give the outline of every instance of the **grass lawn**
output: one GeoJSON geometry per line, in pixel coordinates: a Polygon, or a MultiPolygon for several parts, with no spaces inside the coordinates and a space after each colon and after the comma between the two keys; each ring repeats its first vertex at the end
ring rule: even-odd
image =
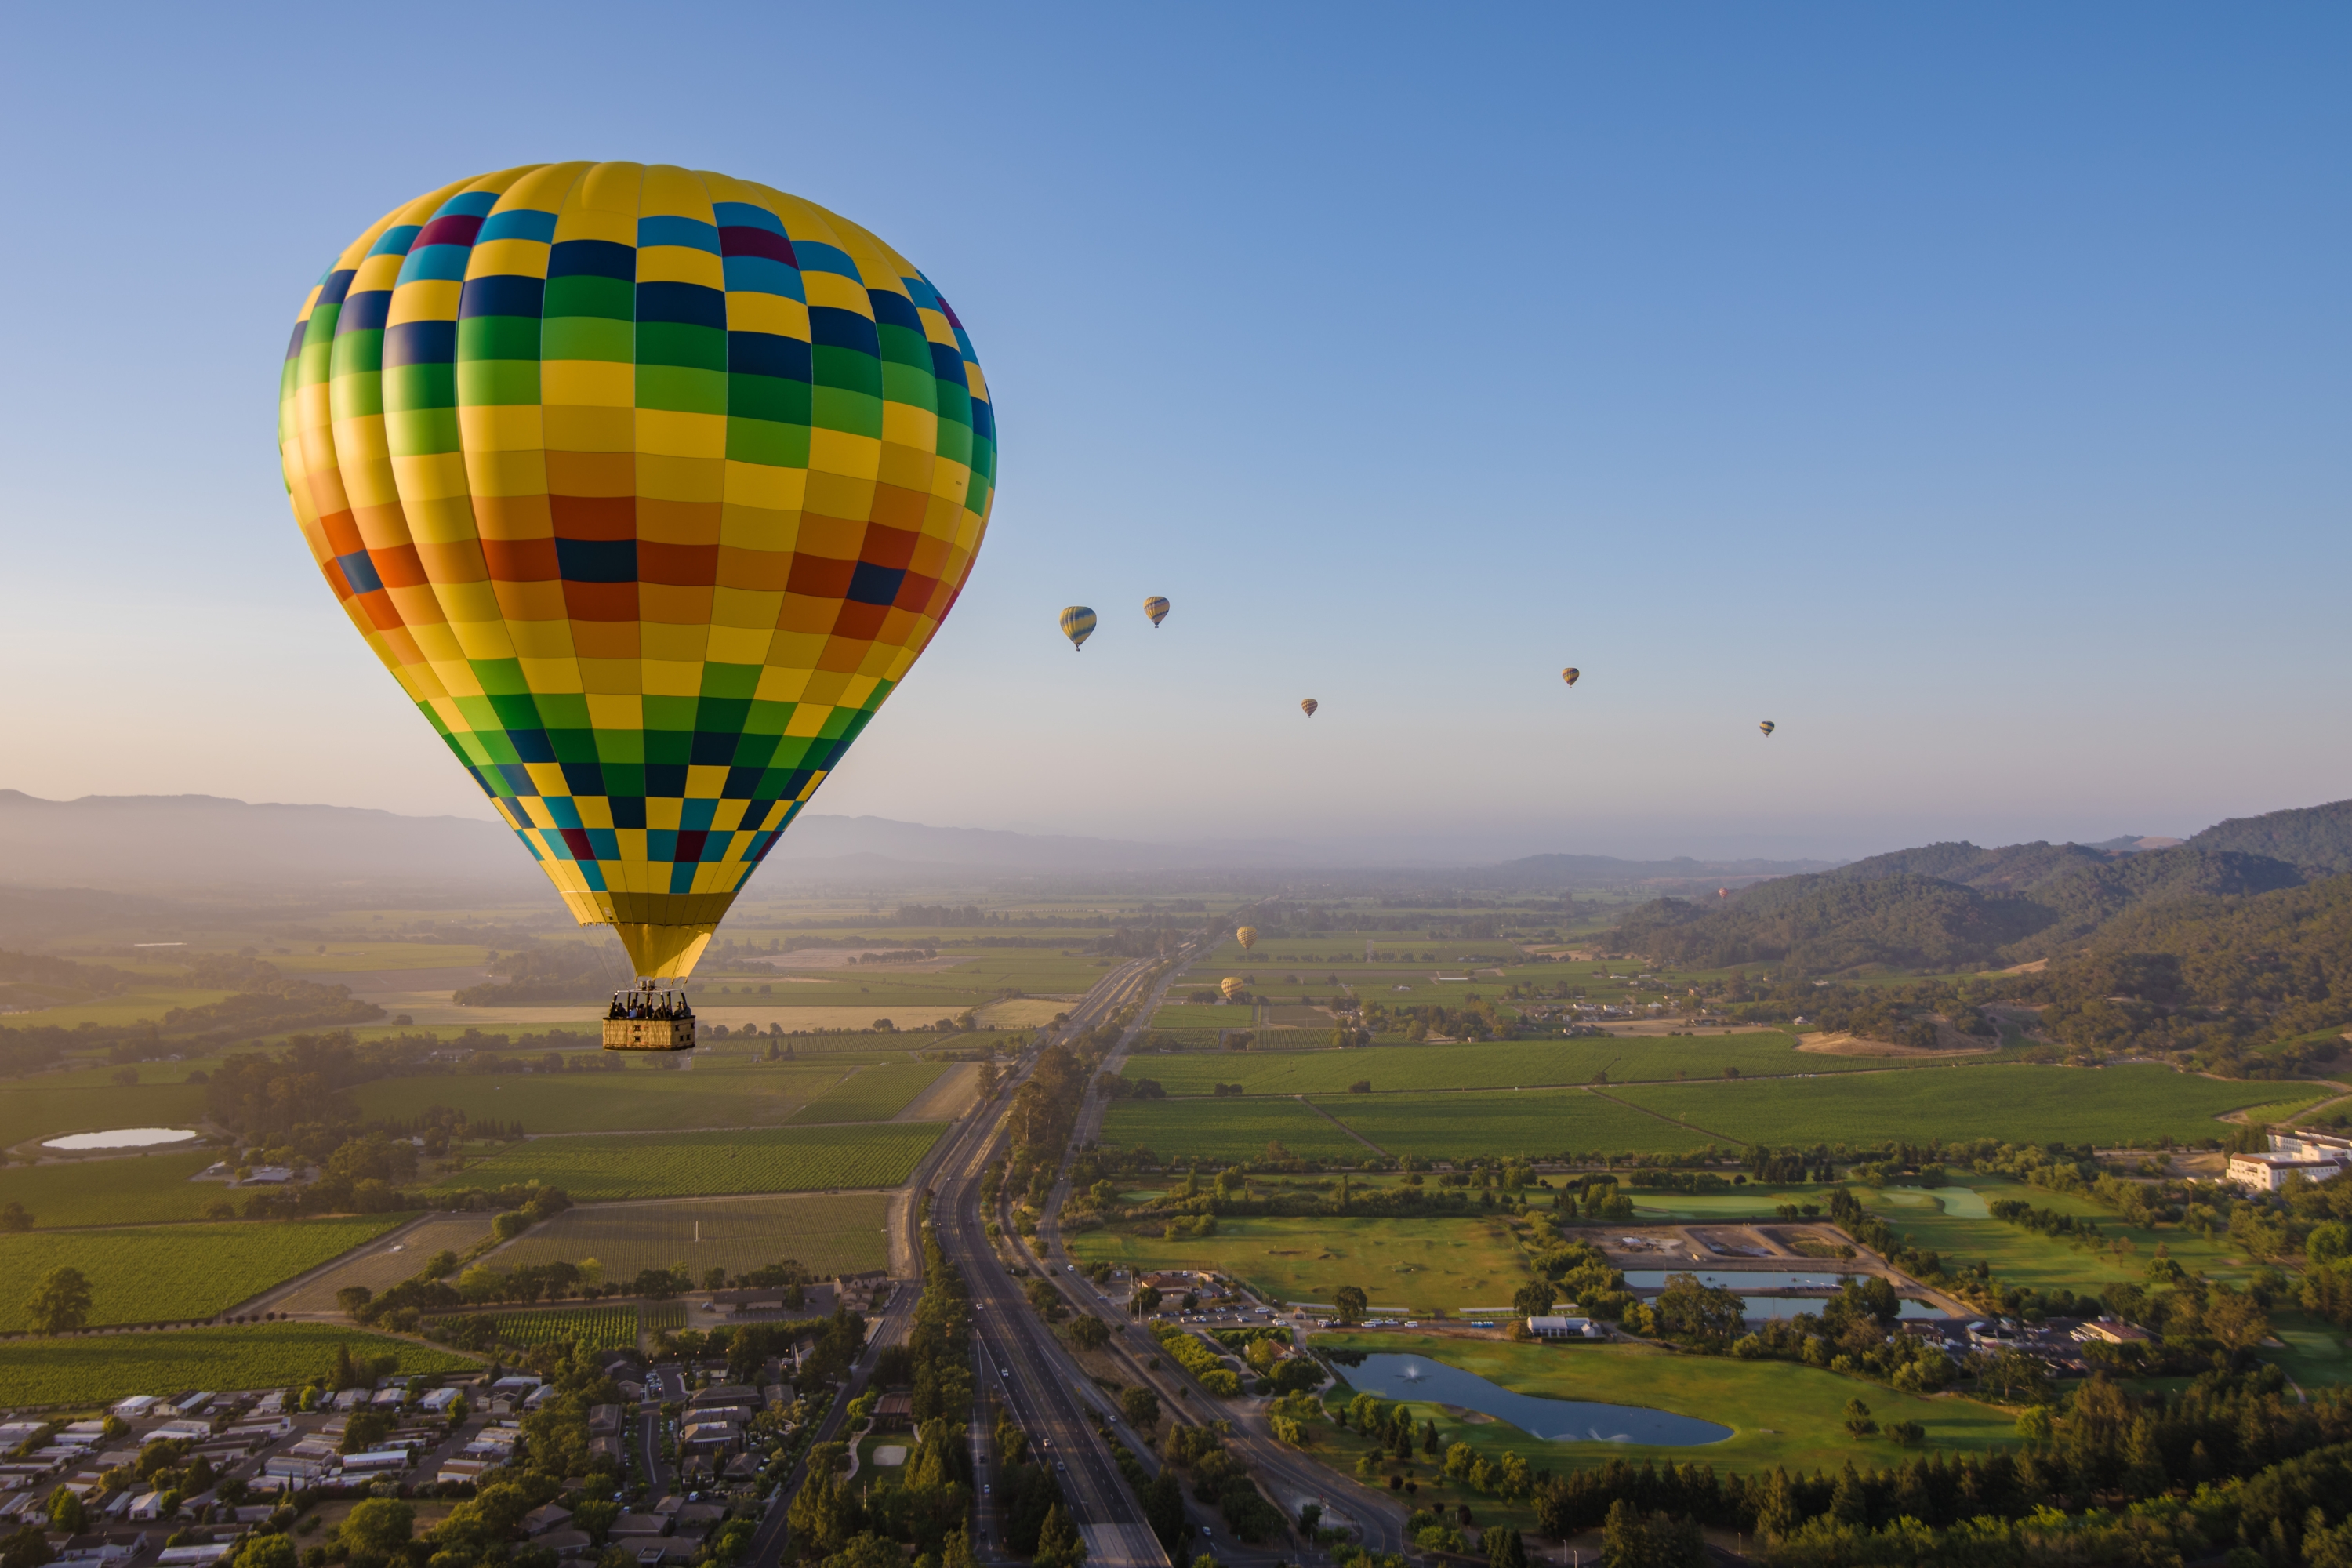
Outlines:
{"type": "Polygon", "coordinates": [[[886,1225],[889,1200],[885,1194],[862,1194],[738,1198],[579,1206],[533,1228],[487,1258],[493,1267],[503,1268],[562,1260],[577,1264],[594,1258],[609,1280],[627,1280],[643,1269],[683,1262],[698,1279],[713,1264],[738,1274],[790,1258],[821,1278],[887,1267],[886,1225]]]}
{"type": "Polygon", "coordinates": [[[508,1071],[381,1079],[349,1091],[365,1119],[408,1119],[436,1106],[464,1111],[469,1118],[520,1121],[527,1132],[588,1132],[780,1125],[841,1080],[845,1066],[838,1061],[752,1063],[746,1053],[723,1041],[709,1048],[722,1054],[684,1068],[646,1070],[634,1063],[619,1071],[539,1072],[508,1071]]]}
{"type": "Polygon", "coordinates": [[[1101,1142],[1127,1151],[1148,1146],[1162,1162],[1191,1159],[1226,1163],[1264,1156],[1269,1142],[1277,1141],[1300,1157],[1352,1162],[1371,1157],[1373,1152],[1307,1105],[1291,1100],[1263,1100],[1121,1101],[1111,1108],[1105,1120],[1101,1142]]]}
{"type": "Polygon", "coordinates": [[[2096,1068],[1991,1065],[1928,1075],[1912,1071],[1842,1075],[1810,1080],[1731,1081],[1680,1086],[1636,1086],[1617,1091],[1626,1101],[1670,1115],[1686,1115],[1691,1124],[1731,1139],[1782,1145],[1990,1138],[2020,1143],[2051,1142],[2151,1144],[2165,1136],[2194,1141],[2221,1133],[2220,1113],[2276,1098],[2275,1085],[2217,1080],[2155,1066],[2096,1068]]]}
{"type": "Polygon", "coordinates": [[[0,1293],[0,1332],[26,1332],[32,1326],[24,1304],[32,1285],[54,1268],[68,1265],[80,1270],[92,1285],[91,1324],[155,1323],[205,1319],[365,1242],[409,1216],[371,1215],[291,1221],[254,1221],[80,1231],[45,1231],[0,1236],[0,1278],[16,1287],[0,1293]]]}
{"type": "Polygon", "coordinates": [[[1377,1309],[1397,1308],[1417,1314],[1474,1307],[1505,1307],[1531,1275],[1507,1223],[1481,1214],[1455,1219],[1223,1218],[1214,1237],[1172,1239],[1126,1235],[1108,1229],[1083,1233],[1067,1239],[1073,1256],[1127,1268],[1203,1269],[1229,1275],[1276,1300],[1329,1304],[1339,1286],[1354,1283],[1365,1289],[1377,1309]]]}
{"type": "Polygon", "coordinates": [[[943,1123],[910,1122],[875,1126],[797,1128],[726,1132],[687,1132],[544,1137],[512,1145],[442,1178],[436,1185],[451,1190],[537,1181],[562,1189],[576,1199],[612,1199],[896,1186],[905,1182],[943,1129],[943,1123]]]}
{"type": "MultiPolygon", "coordinates": [[[[1342,1095],[1317,1100],[1319,1107],[1391,1154],[1413,1153],[1439,1159],[1466,1159],[1473,1156],[1690,1152],[1718,1142],[1706,1131],[1676,1126],[1604,1095],[1578,1089],[1419,1096],[1342,1095]]],[[[1225,1101],[1226,1109],[1246,1102],[1225,1101]]]]}
{"type": "Polygon", "coordinates": [[[224,1183],[190,1180],[217,1159],[217,1150],[94,1159],[0,1170],[0,1203],[14,1201],[23,1205],[41,1229],[196,1220],[210,1203],[239,1199],[224,1183]]]}
{"type": "Polygon", "coordinates": [[[2240,1281],[2252,1270],[2240,1262],[2227,1241],[2209,1242],[2196,1232],[2173,1226],[2158,1229],[2124,1226],[2113,1210],[2085,1198],[2050,1192],[2001,1178],[1969,1177],[1967,1186],[1979,1203],[1967,1205],[1917,1189],[1856,1190],[1856,1196],[1915,1245],[1938,1251],[1948,1271],[1985,1258],[2001,1281],[2034,1289],[2067,1289],[2094,1295],[2111,1282],[2144,1282],[2147,1267],[2159,1243],[2188,1270],[2240,1281]],[[2097,1248],[2083,1247],[1983,1215],[1955,1211],[2001,1199],[2017,1199],[2035,1207],[2095,1219],[2108,1243],[2097,1248]],[[2117,1253],[2112,1243],[2128,1241],[2128,1251],[2117,1253]]]}
{"type": "Polygon", "coordinates": [[[290,1387],[331,1373],[337,1344],[348,1344],[355,1356],[392,1354],[399,1358],[396,1371],[411,1374],[470,1371],[481,1364],[474,1358],[399,1339],[325,1324],[283,1322],[202,1328],[161,1332],[89,1334],[64,1339],[25,1339],[9,1342],[0,1354],[5,1361],[11,1403],[18,1408],[90,1409],[131,1394],[201,1388],[227,1392],[290,1387]]]}
{"type": "MultiPolygon", "coordinates": [[[[1433,1405],[1413,1407],[1416,1419],[1436,1419],[1442,1442],[1465,1441],[1490,1458],[1515,1450],[1537,1468],[1585,1468],[1615,1458],[1694,1461],[1753,1474],[1775,1467],[1834,1473],[1850,1458],[1862,1468],[1895,1462],[1906,1453],[1884,1438],[1855,1440],[1843,1428],[1845,1401],[1859,1396],[1882,1424],[1912,1418],[1927,1428],[1926,1450],[1983,1451],[2014,1441],[2012,1415],[1967,1399],[1916,1397],[1800,1363],[1696,1356],[1637,1345],[1521,1345],[1496,1340],[1363,1332],[1315,1336],[1314,1347],[1424,1354],[1522,1393],[1663,1409],[1731,1426],[1735,1436],[1717,1444],[1690,1447],[1539,1440],[1501,1421],[1469,1422],[1433,1405]]],[[[1349,1470],[1364,1441],[1352,1434],[1319,1427],[1316,1454],[1349,1470]]],[[[1483,1522],[1507,1510],[1496,1499],[1459,1492],[1439,1481],[1439,1501],[1469,1501],[1483,1522]]],[[[1423,1505],[1431,1499],[1434,1467],[1423,1460],[1415,1466],[1423,1505]]]]}
{"type": "Polygon", "coordinates": [[[37,1079],[11,1083],[0,1094],[0,1149],[28,1140],[53,1137],[73,1132],[145,1126],[194,1129],[205,1114],[206,1086],[176,1081],[116,1086],[101,1075],[75,1073],[72,1079],[96,1078],[99,1081],[76,1084],[37,1079]]]}

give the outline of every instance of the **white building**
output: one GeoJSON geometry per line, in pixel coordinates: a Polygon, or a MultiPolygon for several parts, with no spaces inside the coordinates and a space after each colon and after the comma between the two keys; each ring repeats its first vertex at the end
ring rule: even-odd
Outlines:
{"type": "Polygon", "coordinates": [[[2352,1138],[2302,1129],[2273,1130],[2269,1133],[2270,1152],[2231,1155],[2226,1166],[2226,1180],[2252,1191],[2269,1193],[2279,1191],[2289,1175],[2299,1174],[2313,1183],[2323,1182],[2352,1167],[2352,1138]]]}
{"type": "Polygon", "coordinates": [[[1535,1316],[1526,1319],[1527,1330],[1531,1336],[1543,1340],[1595,1339],[1604,1337],[1606,1332],[1588,1318],[1580,1316],[1535,1316]]]}

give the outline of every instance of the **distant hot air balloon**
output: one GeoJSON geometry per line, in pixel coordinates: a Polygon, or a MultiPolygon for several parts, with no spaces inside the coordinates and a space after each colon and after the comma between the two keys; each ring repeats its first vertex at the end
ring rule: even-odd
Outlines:
{"type": "Polygon", "coordinates": [[[1090,637],[1097,624],[1097,616],[1091,608],[1079,605],[1065,607],[1059,617],[1059,627],[1073,644],[1075,651],[1082,651],[1083,643],[1090,637]]]}
{"type": "Polygon", "coordinates": [[[1580,670],[1575,667],[1568,667],[1561,671],[1563,681],[1571,688],[1576,684],[1580,676],[1580,670]]]}
{"type": "Polygon", "coordinates": [[[1235,934],[1240,946],[1246,951],[1254,947],[1257,936],[1256,928],[1246,926],[1237,928],[1235,934]]]}
{"type": "Polygon", "coordinates": [[[1230,1001],[1244,991],[1246,983],[1239,976],[1226,976],[1220,983],[1220,987],[1224,996],[1230,1001]]]}
{"type": "Polygon", "coordinates": [[[1773,733],[1776,728],[1775,722],[1769,721],[1759,721],[1759,728],[1764,735],[1768,737],[1773,733]]]}
{"type": "Polygon", "coordinates": [[[1718,888],[1718,899],[1727,899],[1727,889],[1718,888]]]}
{"type": "Polygon", "coordinates": [[[964,584],[988,521],[997,464],[988,389],[959,319],[916,267],[856,224],[768,186],[677,166],[577,162],[520,166],[447,184],[383,215],[334,259],[304,300],[281,372],[278,441],[292,510],[318,566],[361,634],[518,834],[581,923],[614,925],[639,977],[687,975],[745,881],[922,653],[964,584]]]}
{"type": "Polygon", "coordinates": [[[1310,718],[1316,713],[1319,706],[1318,701],[1311,697],[1301,701],[1300,706],[1303,712],[1310,718]]]}
{"type": "Polygon", "coordinates": [[[1143,609],[1156,629],[1165,620],[1170,609],[1170,601],[1163,596],[1154,596],[1145,599],[1143,609]]]}

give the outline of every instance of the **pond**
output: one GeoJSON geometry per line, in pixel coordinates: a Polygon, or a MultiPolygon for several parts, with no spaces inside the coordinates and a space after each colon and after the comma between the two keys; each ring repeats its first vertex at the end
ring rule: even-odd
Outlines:
{"type": "MultiPolygon", "coordinates": [[[[1504,1420],[1538,1438],[1559,1441],[1591,1441],[1685,1447],[1717,1443],[1735,1435],[1728,1426],[1656,1409],[1542,1397],[1511,1391],[1474,1373],[1421,1356],[1389,1353],[1365,1353],[1360,1363],[1347,1370],[1348,1380],[1359,1390],[1390,1399],[1458,1405],[1504,1420]]],[[[1561,1352],[1569,1360],[1579,1352],[1571,1349],[1561,1352]]]]}
{"type": "Polygon", "coordinates": [[[1624,1271],[1629,1289],[1663,1289],[1671,1274],[1694,1273],[1703,1286],[1726,1289],[1745,1293],[1775,1289],[1809,1289],[1837,1290],[1848,1277],[1860,1281],[1870,1276],[1859,1273],[1774,1271],[1761,1270],[1719,1271],[1702,1269],[1640,1269],[1624,1271]]]}
{"type": "MultiPolygon", "coordinates": [[[[1809,1312],[1819,1313],[1826,1303],[1822,1298],[1748,1295],[1743,1300],[1743,1313],[1748,1319],[1780,1319],[1793,1318],[1809,1312]]],[[[1909,1298],[1900,1300],[1898,1317],[1903,1320],[1948,1319],[1949,1315],[1927,1302],[1909,1298]]]]}
{"type": "Polygon", "coordinates": [[[73,1134],[45,1141],[41,1147],[66,1152],[82,1152],[95,1150],[146,1148],[188,1142],[198,1138],[202,1135],[194,1131],[163,1128],[145,1127],[73,1134]]]}

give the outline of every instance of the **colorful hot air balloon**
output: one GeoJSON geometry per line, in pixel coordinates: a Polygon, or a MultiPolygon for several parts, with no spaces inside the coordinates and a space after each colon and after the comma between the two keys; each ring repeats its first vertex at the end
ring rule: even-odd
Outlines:
{"type": "Polygon", "coordinates": [[[1144,601],[1144,611],[1156,629],[1165,620],[1170,609],[1170,601],[1163,596],[1150,596],[1144,601]]]}
{"type": "Polygon", "coordinates": [[[1301,701],[1300,706],[1303,712],[1310,718],[1316,713],[1319,706],[1318,701],[1311,697],[1301,701]]]}
{"type": "Polygon", "coordinates": [[[1568,667],[1561,671],[1562,679],[1567,685],[1572,688],[1577,682],[1580,676],[1580,670],[1575,667],[1568,667]]]}
{"type": "Polygon", "coordinates": [[[1226,976],[1220,983],[1220,988],[1226,998],[1230,1000],[1241,994],[1245,987],[1245,982],[1239,976],[1226,976]]]}
{"type": "Polygon", "coordinates": [[[1759,721],[1759,728],[1764,735],[1768,737],[1773,733],[1776,728],[1775,722],[1769,721],[1759,721]]]}
{"type": "Polygon", "coordinates": [[[641,977],[686,975],[745,880],[919,656],[956,599],[984,534],[997,470],[992,413],[971,343],[954,312],[914,266],[854,223],[768,186],[677,166],[583,163],[527,165],[447,184],[383,216],[344,249],[304,300],[282,372],[278,439],[292,509],[320,568],[362,636],[518,833],[582,924],[614,924],[641,977]]]}
{"type": "Polygon", "coordinates": [[[1097,624],[1097,616],[1088,606],[1072,605],[1065,608],[1059,618],[1060,628],[1074,645],[1074,651],[1082,651],[1083,643],[1091,636],[1097,624]]]}
{"type": "Polygon", "coordinates": [[[1718,888],[1718,899],[1723,900],[1727,899],[1727,889],[1718,888]]]}
{"type": "Polygon", "coordinates": [[[1238,927],[1235,933],[1238,943],[1245,951],[1254,947],[1257,935],[1255,928],[1247,926],[1238,927]]]}

